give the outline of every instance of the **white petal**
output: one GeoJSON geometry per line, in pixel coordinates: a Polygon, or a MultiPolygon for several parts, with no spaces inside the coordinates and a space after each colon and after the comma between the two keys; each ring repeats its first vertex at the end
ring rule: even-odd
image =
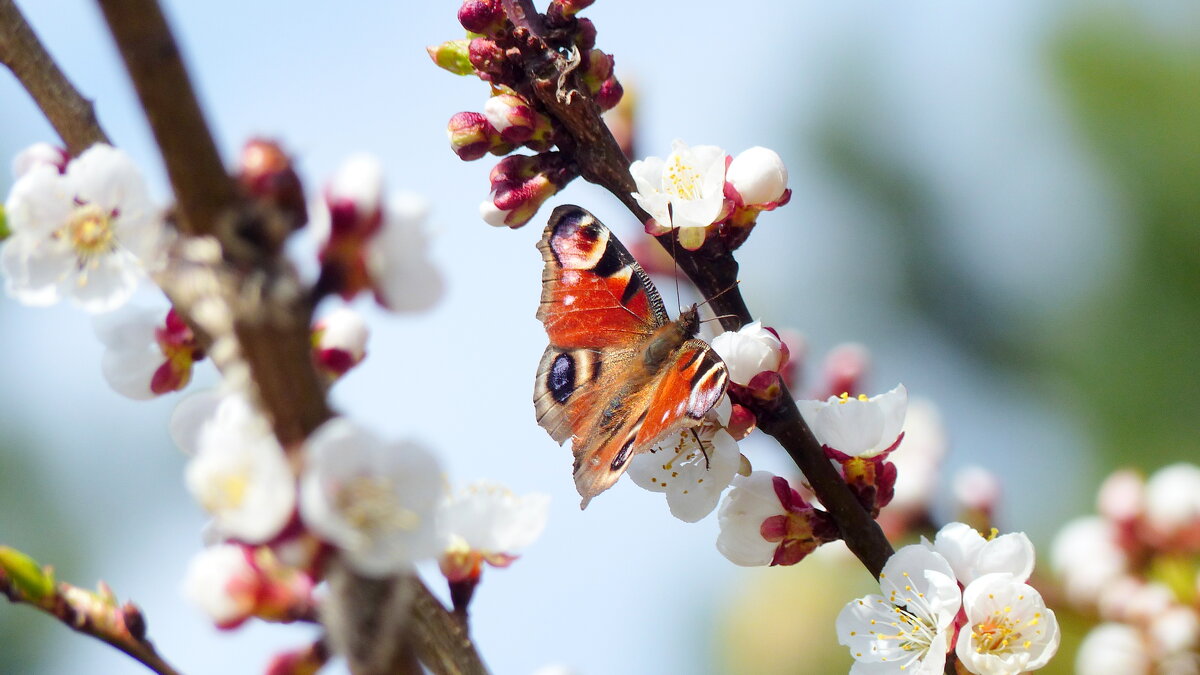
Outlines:
{"type": "Polygon", "coordinates": [[[122,151],[104,144],[95,144],[68,164],[66,176],[75,198],[82,202],[95,204],[107,211],[123,211],[127,208],[141,209],[149,200],[144,182],[133,160],[122,151]]]}
{"type": "Polygon", "coordinates": [[[241,586],[248,590],[254,586],[256,573],[247,560],[245,554],[240,546],[228,544],[219,544],[203,550],[190,561],[183,584],[184,595],[201,609],[217,624],[229,623],[244,618],[253,608],[253,596],[242,593],[231,592],[231,587],[241,586]]]}
{"type": "Polygon", "coordinates": [[[773,559],[778,544],[764,540],[761,534],[762,522],[772,516],[782,514],[783,509],[774,488],[774,475],[764,471],[755,471],[748,477],[736,476],[733,481],[733,487],[724,498],[718,513],[720,531],[716,544],[719,551],[733,563],[742,566],[768,566],[773,559]]]}
{"type": "Polygon", "coordinates": [[[1169,534],[1188,526],[1196,526],[1200,521],[1200,467],[1186,463],[1177,463],[1160,469],[1150,476],[1146,484],[1146,499],[1145,506],[1147,519],[1151,525],[1161,532],[1169,534]]]}
{"type": "Polygon", "coordinates": [[[175,407],[168,425],[169,434],[179,449],[186,454],[192,455],[196,453],[198,448],[200,430],[207,421],[214,418],[222,398],[216,390],[206,390],[192,393],[184,397],[175,407]]]}
{"type": "Polygon", "coordinates": [[[5,210],[8,226],[13,232],[32,236],[47,237],[65,224],[74,206],[72,193],[66,179],[53,167],[38,163],[13,184],[5,205],[5,210]]]}
{"type": "Polygon", "coordinates": [[[0,271],[4,273],[6,293],[23,304],[34,306],[46,306],[56,303],[60,298],[60,281],[73,271],[75,257],[63,242],[50,239],[39,240],[32,237],[15,233],[0,244],[0,271]]]}
{"type": "Polygon", "coordinates": [[[91,260],[79,274],[62,282],[62,292],[70,297],[76,305],[89,312],[96,313],[111,311],[123,305],[132,295],[142,277],[140,266],[130,253],[119,250],[91,260]]]}
{"type": "Polygon", "coordinates": [[[942,527],[936,535],[932,549],[943,556],[953,569],[958,580],[965,585],[975,579],[975,565],[980,552],[987,542],[982,535],[969,525],[959,522],[952,522],[942,527]]]}
{"type": "Polygon", "coordinates": [[[741,196],[746,205],[762,204],[776,201],[782,197],[787,185],[788,177],[787,169],[779,155],[772,150],[759,146],[755,146],[744,151],[733,158],[727,170],[726,179],[741,196]]]}
{"type": "Polygon", "coordinates": [[[383,166],[375,156],[365,153],[357,153],[346,158],[335,173],[327,188],[327,196],[333,200],[349,200],[354,204],[360,216],[364,218],[380,209],[382,205],[384,190],[383,166]]]}
{"type": "Polygon", "coordinates": [[[66,153],[60,148],[44,142],[38,142],[21,151],[14,159],[12,165],[13,176],[18,179],[22,177],[36,166],[41,165],[48,165],[58,171],[59,166],[65,165],[67,158],[66,153]]]}

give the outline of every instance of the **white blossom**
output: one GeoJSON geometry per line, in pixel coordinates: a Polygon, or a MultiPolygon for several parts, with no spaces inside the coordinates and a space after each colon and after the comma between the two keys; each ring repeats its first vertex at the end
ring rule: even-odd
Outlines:
{"type": "Polygon", "coordinates": [[[468,486],[464,491],[446,498],[439,507],[438,516],[439,537],[446,557],[464,560],[475,557],[497,566],[505,566],[521,551],[534,542],[544,530],[548,516],[549,496],[539,493],[517,496],[502,485],[489,482],[480,482],[468,486]]]}
{"type": "Polygon", "coordinates": [[[155,332],[166,313],[165,309],[144,308],[132,309],[127,308],[97,317],[94,325],[97,335],[106,348],[101,361],[102,372],[106,380],[113,389],[122,395],[135,400],[147,400],[157,395],[150,388],[153,377],[166,360],[156,340],[155,332]]]}
{"type": "Polygon", "coordinates": [[[1103,623],[1092,629],[1079,646],[1075,662],[1075,672],[1090,675],[1150,675],[1153,671],[1153,660],[1149,647],[1137,629],[1126,624],[1116,623],[1103,623]]]}
{"type": "Polygon", "coordinates": [[[438,462],[428,451],[414,442],[386,443],[346,419],[334,418],[317,429],[307,441],[306,464],[301,480],[300,511],[303,522],[317,535],[340,548],[350,563],[363,575],[381,577],[407,570],[414,560],[433,556],[438,550],[434,512],[444,490],[438,462]]]}
{"type": "Polygon", "coordinates": [[[371,214],[381,211],[384,192],[384,173],[382,164],[376,157],[367,153],[357,153],[349,156],[342,162],[330,181],[326,189],[327,202],[349,201],[359,214],[368,219],[371,214]]]}
{"type": "Polygon", "coordinates": [[[800,400],[796,402],[801,413],[820,443],[851,457],[871,458],[894,446],[903,427],[907,405],[907,391],[902,384],[888,392],[868,398],[864,395],[853,397],[846,395],[829,397],[826,401],[800,400]]]}
{"type": "Polygon", "coordinates": [[[836,625],[839,643],[848,647],[855,662],[850,671],[853,675],[882,673],[936,675],[943,672],[954,620],[961,605],[961,592],[950,565],[938,554],[920,545],[910,545],[899,549],[886,563],[879,579],[882,595],[868,595],[848,603],[838,615],[836,625]]]}
{"type": "Polygon", "coordinates": [[[746,205],[766,204],[777,201],[782,198],[787,187],[788,175],[787,169],[779,155],[775,151],[759,146],[755,146],[740,153],[732,159],[727,169],[726,180],[741,197],[746,205]]]}
{"type": "Polygon", "coordinates": [[[650,452],[638,455],[631,462],[626,472],[636,484],[647,490],[665,493],[669,509],[674,516],[686,522],[698,522],[715,509],[725,488],[729,486],[740,464],[741,455],[736,442],[724,429],[713,426],[704,426],[696,429],[684,429],[668,443],[661,444],[650,452]],[[703,449],[697,444],[697,436],[704,443],[703,449]]]}
{"type": "Polygon", "coordinates": [[[65,296],[90,313],[107,312],[127,302],[147,268],[158,264],[165,231],[136,167],[126,154],[107,145],[95,145],[69,163],[64,174],[45,161],[30,160],[11,190],[5,208],[11,234],[0,246],[0,269],[6,278],[6,293],[26,305],[52,305],[65,296]]]}
{"type": "Polygon", "coordinates": [[[12,164],[13,177],[19,179],[27,173],[34,167],[40,165],[48,165],[61,173],[65,168],[69,160],[69,156],[63,149],[44,142],[40,142],[32,145],[18,153],[12,164]]]}
{"type": "Polygon", "coordinates": [[[429,256],[429,237],[426,227],[428,216],[428,202],[417,193],[406,191],[400,191],[391,195],[386,202],[382,229],[374,238],[367,251],[367,267],[375,284],[380,303],[392,311],[401,312],[423,311],[432,307],[444,294],[444,282],[441,273],[429,256]]]}
{"type": "Polygon", "coordinates": [[[1112,523],[1098,516],[1091,516],[1073,520],[1060,530],[1051,547],[1051,566],[1063,583],[1068,597],[1074,603],[1087,606],[1096,603],[1105,588],[1123,575],[1129,566],[1128,558],[1117,542],[1117,534],[1112,523]]]}
{"type": "Polygon", "coordinates": [[[651,157],[633,162],[630,168],[637,190],[632,195],[637,202],[653,219],[653,233],[660,234],[679,228],[680,243],[686,248],[695,249],[702,245],[705,237],[705,229],[721,216],[724,205],[724,193],[726,152],[717,146],[689,146],[677,139],[673,144],[671,154],[665,159],[651,157]]]}
{"type": "Polygon", "coordinates": [[[255,607],[258,587],[258,573],[250,563],[242,546],[231,544],[218,544],[203,550],[192,558],[188,566],[183,585],[184,595],[204,612],[217,626],[232,627],[251,615],[255,607]]]}
{"type": "Polygon", "coordinates": [[[200,425],[195,437],[196,451],[186,469],[186,482],[189,490],[213,517],[216,529],[222,535],[249,543],[263,543],[274,537],[290,520],[295,504],[295,479],[285,454],[264,418],[239,394],[230,394],[221,400],[211,418],[200,425]]]}
{"type": "Polygon", "coordinates": [[[1145,514],[1148,523],[1160,533],[1169,535],[1186,528],[1193,528],[1200,525],[1200,467],[1187,463],[1177,463],[1161,468],[1150,476],[1145,485],[1145,514]]]}
{"type": "Polygon", "coordinates": [[[960,630],[955,650],[960,661],[968,670],[979,675],[1015,675],[1044,667],[1057,651],[1061,635],[1054,612],[1046,607],[1039,592],[1008,573],[991,573],[979,577],[965,587],[961,601],[968,621],[960,630]]]}
{"type": "Polygon", "coordinates": [[[733,563],[742,566],[768,566],[773,560],[778,544],[766,541],[761,534],[761,525],[766,519],[785,513],[774,486],[775,475],[765,471],[755,471],[749,476],[736,475],[732,481],[733,487],[726,496],[718,512],[720,531],[716,544],[719,551],[733,563]]]}
{"type": "Polygon", "coordinates": [[[932,543],[925,540],[925,545],[938,553],[949,562],[959,582],[965,586],[985,574],[996,572],[1010,573],[1018,582],[1026,582],[1031,575],[1035,562],[1034,546],[1023,531],[996,536],[989,540],[969,525],[953,521],[940,529],[932,543]]]}
{"type": "Polygon", "coordinates": [[[761,321],[756,321],[743,326],[737,331],[727,331],[716,336],[711,342],[711,346],[727,365],[730,381],[740,385],[746,386],[754,376],[765,371],[777,371],[781,366],[783,357],[782,342],[776,334],[762,327],[761,321]]]}

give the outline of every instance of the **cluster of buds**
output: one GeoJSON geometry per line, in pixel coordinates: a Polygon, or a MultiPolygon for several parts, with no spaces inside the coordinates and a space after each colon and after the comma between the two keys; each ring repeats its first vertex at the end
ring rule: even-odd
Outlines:
{"type": "Polygon", "coordinates": [[[650,216],[645,225],[647,233],[657,236],[676,231],[680,245],[689,250],[699,249],[713,234],[727,252],[736,249],[745,241],[756,222],[759,213],[777,208],[790,200],[791,192],[787,185],[787,170],[780,156],[771,149],[755,146],[732,158],[717,146],[689,146],[677,140],[667,158],[651,157],[633,162],[630,168],[636,187],[633,197],[650,216]]]}
{"type": "MultiPolygon", "coordinates": [[[[551,151],[559,142],[562,131],[534,92],[526,50],[533,43],[526,22],[530,17],[509,18],[501,0],[464,0],[457,17],[471,37],[427,48],[430,56],[439,67],[459,75],[473,75],[490,84],[492,94],[480,112],[466,111],[453,115],[447,129],[451,148],[462,160],[475,160],[489,154],[503,157],[523,147],[535,155],[508,157],[492,173],[492,199],[480,207],[486,222],[517,228],[529,221],[543,202],[579,174],[568,162],[551,151]]],[[[614,74],[614,58],[595,47],[596,31],[593,22],[575,15],[591,2],[553,1],[545,13],[532,18],[540,24],[541,45],[571,56],[571,74],[579,91],[591,98],[602,112],[611,109],[622,99],[623,89],[614,74]]]]}
{"type": "Polygon", "coordinates": [[[1200,662],[1200,577],[1195,573],[1200,556],[1200,468],[1190,464],[1176,464],[1163,468],[1146,478],[1131,470],[1116,471],[1102,484],[1098,497],[1098,515],[1080,518],[1066,525],[1054,542],[1052,562],[1063,583],[1069,602],[1101,620],[1083,641],[1077,654],[1077,672],[1102,673],[1134,672],[1153,673],[1195,672],[1200,662]]]}

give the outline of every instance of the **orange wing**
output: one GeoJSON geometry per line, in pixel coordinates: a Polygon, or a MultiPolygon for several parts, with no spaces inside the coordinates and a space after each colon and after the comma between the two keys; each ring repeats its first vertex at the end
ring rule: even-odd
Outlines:
{"type": "Polygon", "coordinates": [[[694,307],[676,321],[670,321],[648,276],[609,230],[587,211],[575,206],[561,206],[555,210],[539,244],[545,263],[541,304],[537,316],[545,325],[551,343],[540,360],[533,397],[538,421],[559,444],[573,438],[576,483],[585,507],[592,497],[611,486],[623,473],[631,457],[650,448],[681,429],[696,425],[726,390],[726,366],[704,341],[692,339],[697,325],[694,307]]]}

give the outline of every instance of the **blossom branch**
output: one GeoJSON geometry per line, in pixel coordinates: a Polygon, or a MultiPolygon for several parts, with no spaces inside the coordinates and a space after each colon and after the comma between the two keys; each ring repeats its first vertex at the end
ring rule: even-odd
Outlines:
{"type": "MultiPolygon", "coordinates": [[[[535,95],[569,136],[559,147],[574,160],[582,177],[609,190],[643,223],[651,218],[631,197],[636,188],[627,159],[600,116],[600,109],[575,78],[572,62],[546,41],[531,0],[503,0],[505,11],[516,27],[515,32],[535,95]]],[[[763,431],[776,438],[800,468],[829,513],[837,523],[843,539],[872,575],[877,576],[894,551],[880,528],[860,504],[830,462],[785,387],[772,403],[759,403],[753,411],[763,431]]],[[[753,320],[737,286],[738,263],[714,236],[695,252],[659,241],[705,297],[710,298],[713,309],[727,329],[734,329],[753,320]]]]}
{"type": "Polygon", "coordinates": [[[78,92],[52,58],[12,0],[0,0],[0,62],[7,66],[30,95],[64,142],[71,155],[76,156],[93,144],[108,141],[97,120],[92,102],[78,92]]]}
{"type": "MultiPolygon", "coordinates": [[[[222,245],[224,293],[233,334],[232,351],[239,349],[282,446],[295,447],[332,415],[311,357],[310,326],[313,307],[290,266],[278,255],[287,229],[277,225],[287,220],[274,209],[251,203],[237,192],[235,181],[225,172],[172,33],[156,0],[98,0],[124,61],[167,166],[186,235],[212,234],[222,245]]],[[[391,621],[364,624],[377,632],[360,635],[364,623],[329,621],[330,639],[336,644],[392,645],[407,642],[395,631],[404,624],[391,621]]],[[[365,593],[370,580],[349,574],[342,595],[359,616],[384,616],[389,608],[369,606],[391,602],[392,593],[365,593]]],[[[409,648],[390,648],[388,658],[381,661],[370,654],[348,653],[352,673],[408,672],[414,669],[409,648]]],[[[451,654],[436,653],[426,664],[433,668],[444,662],[469,664],[460,672],[485,672],[477,654],[469,640],[447,640],[435,644],[455,651],[451,654]]],[[[437,601],[413,616],[427,633],[438,633],[453,619],[437,601]]],[[[408,583],[421,587],[418,579],[398,577],[381,582],[393,588],[408,583]]]]}
{"type": "Polygon", "coordinates": [[[97,592],[91,592],[62,582],[55,584],[50,568],[43,568],[23,554],[5,547],[0,547],[0,591],[11,603],[31,606],[53,617],[71,629],[98,639],[116,648],[160,675],[177,675],[177,671],[160,656],[153,645],[146,637],[146,623],[140,609],[132,603],[118,604],[116,598],[106,584],[100,582],[97,592]]]}

